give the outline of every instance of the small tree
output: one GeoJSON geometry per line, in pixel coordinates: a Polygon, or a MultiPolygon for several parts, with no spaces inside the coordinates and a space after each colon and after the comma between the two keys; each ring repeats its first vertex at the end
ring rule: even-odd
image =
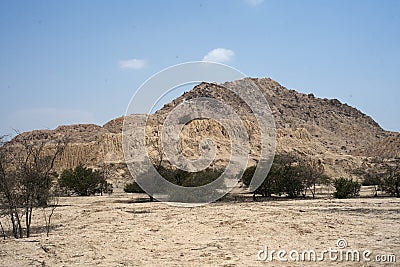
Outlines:
{"type": "Polygon", "coordinates": [[[301,195],[305,188],[303,172],[304,170],[299,166],[291,166],[287,171],[286,175],[282,177],[283,179],[282,183],[283,181],[284,190],[286,193],[288,198],[295,198],[301,195]]]}
{"type": "Polygon", "coordinates": [[[394,172],[389,172],[389,173],[383,180],[382,187],[383,191],[384,191],[390,194],[399,198],[400,196],[400,172],[396,172],[392,171],[394,172]]]}
{"type": "Polygon", "coordinates": [[[75,169],[68,169],[63,171],[60,177],[59,182],[60,187],[63,189],[69,190],[81,196],[88,196],[107,191],[108,193],[112,193],[112,185],[106,181],[104,177],[100,171],[87,168],[82,165],[78,165],[75,169]]]}
{"type": "Polygon", "coordinates": [[[362,178],[362,185],[365,186],[373,186],[373,196],[377,196],[379,191],[382,189],[383,178],[385,175],[384,160],[383,159],[378,157],[374,157],[374,158],[365,159],[361,166],[353,171],[353,174],[357,175],[358,177],[362,178]]]}
{"type": "Polygon", "coordinates": [[[400,197],[400,158],[396,158],[386,162],[384,167],[385,171],[385,175],[383,179],[382,185],[382,189],[386,192],[394,196],[399,197],[400,197]]]}
{"type": "Polygon", "coordinates": [[[316,189],[316,185],[319,184],[324,184],[328,183],[329,179],[329,177],[324,174],[324,167],[320,159],[316,160],[309,158],[307,158],[302,161],[300,165],[302,169],[303,176],[304,190],[304,196],[306,196],[308,189],[311,193],[313,199],[315,199],[316,189]]]}
{"type": "Polygon", "coordinates": [[[5,140],[6,136],[2,136],[0,139],[0,205],[3,214],[7,214],[11,222],[12,230],[14,238],[23,238],[23,230],[21,222],[20,213],[19,206],[20,208],[20,195],[18,192],[18,180],[16,176],[16,168],[13,163],[12,151],[5,140]]]}
{"type": "Polygon", "coordinates": [[[333,184],[336,190],[334,193],[334,197],[337,198],[347,198],[359,196],[361,185],[358,181],[353,181],[353,179],[343,178],[339,178],[334,180],[333,179],[333,184]]]}
{"type": "Polygon", "coordinates": [[[104,161],[103,163],[98,170],[99,172],[99,173],[103,178],[101,183],[100,184],[100,194],[102,197],[103,193],[109,194],[112,194],[113,192],[113,188],[112,184],[107,182],[108,179],[112,177],[112,164],[107,165],[104,161]]]}
{"type": "MultiPolygon", "coordinates": [[[[282,153],[276,155],[270,170],[263,182],[253,193],[253,199],[255,200],[256,194],[260,194],[265,197],[271,197],[273,193],[279,195],[286,194],[290,198],[294,198],[300,195],[303,191],[305,187],[305,178],[308,174],[306,169],[304,168],[303,159],[299,155],[292,153],[282,153]]],[[[256,169],[255,165],[246,169],[242,177],[243,183],[248,186],[250,183],[256,169]]]]}
{"type": "Polygon", "coordinates": [[[54,176],[53,168],[56,160],[64,151],[66,144],[65,140],[61,139],[54,140],[50,142],[45,140],[35,139],[34,135],[26,134],[20,134],[12,140],[8,142],[0,141],[0,199],[8,211],[13,230],[13,234],[15,238],[23,238],[23,231],[21,223],[21,214],[25,215],[26,236],[29,237],[31,233],[31,227],[33,208],[46,206],[49,198],[49,194],[54,176]]]}

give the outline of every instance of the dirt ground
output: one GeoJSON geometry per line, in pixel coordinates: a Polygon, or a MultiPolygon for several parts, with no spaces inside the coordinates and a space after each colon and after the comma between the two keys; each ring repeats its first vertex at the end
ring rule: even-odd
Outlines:
{"type": "MultiPolygon", "coordinates": [[[[392,198],[361,198],[345,200],[328,199],[306,200],[282,200],[255,202],[248,201],[230,202],[219,202],[196,208],[180,208],[157,202],[141,202],[138,195],[119,193],[108,196],[80,197],[62,197],[53,217],[54,228],[48,238],[40,226],[44,225],[43,215],[39,209],[34,213],[33,224],[35,232],[32,237],[16,240],[10,237],[0,241],[0,266],[7,266],[382,266],[383,264],[374,260],[376,256],[396,256],[397,263],[387,263],[383,266],[400,266],[400,199],[392,198]],[[273,250],[297,251],[301,254],[305,250],[315,250],[319,257],[322,251],[330,248],[339,250],[337,243],[339,238],[348,245],[343,250],[371,251],[370,262],[362,261],[331,261],[326,253],[323,261],[308,262],[306,257],[304,261],[295,261],[286,254],[287,262],[281,262],[276,255],[268,261],[263,261],[266,254],[262,250],[267,246],[268,253],[273,250]]],[[[291,255],[296,259],[296,253],[291,255]]]]}

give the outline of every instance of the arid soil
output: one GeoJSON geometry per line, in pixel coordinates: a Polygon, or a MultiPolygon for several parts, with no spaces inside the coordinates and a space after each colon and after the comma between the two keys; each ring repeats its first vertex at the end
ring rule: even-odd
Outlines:
{"type": "Polygon", "coordinates": [[[41,227],[43,223],[43,215],[39,209],[34,214],[33,222],[35,232],[32,237],[16,240],[9,238],[0,241],[0,266],[7,266],[380,266],[384,265],[373,261],[376,255],[397,255],[397,263],[386,263],[385,266],[399,266],[400,258],[400,199],[392,198],[363,198],[344,200],[325,198],[314,200],[270,200],[257,202],[245,201],[219,202],[196,208],[183,208],[170,206],[165,203],[141,201],[142,196],[119,193],[108,196],[82,197],[67,197],[61,199],[53,217],[53,229],[48,238],[41,227]],[[313,250],[319,253],[330,248],[337,249],[337,239],[345,239],[348,246],[342,250],[371,251],[370,262],[361,262],[331,261],[326,254],[325,261],[319,262],[281,262],[275,256],[272,262],[259,261],[257,253],[267,245],[269,251],[274,250],[296,251],[313,250]]]}

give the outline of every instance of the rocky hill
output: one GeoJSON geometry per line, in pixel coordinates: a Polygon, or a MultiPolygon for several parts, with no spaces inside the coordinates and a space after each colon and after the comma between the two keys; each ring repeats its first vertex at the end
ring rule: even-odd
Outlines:
{"type": "MultiPolygon", "coordinates": [[[[360,166],[364,158],[373,156],[390,157],[400,156],[400,134],[383,130],[373,119],[354,108],[335,99],[320,99],[311,94],[303,94],[286,88],[269,78],[251,79],[260,89],[266,98],[275,120],[278,151],[296,151],[321,160],[325,166],[327,174],[335,177],[342,176],[351,176],[352,170],[360,166]]],[[[29,136],[34,139],[51,140],[59,136],[64,136],[71,142],[61,160],[57,162],[56,169],[61,169],[73,167],[80,163],[95,167],[107,164],[112,171],[113,181],[117,186],[126,182],[130,177],[125,165],[121,143],[122,135],[123,116],[110,121],[102,126],[87,124],[61,126],[53,130],[41,130],[25,133],[14,138],[11,143],[16,141],[23,136],[29,136]]],[[[244,81],[240,80],[220,85],[209,83],[202,83],[168,104],[151,116],[150,120],[151,134],[148,139],[157,138],[166,115],[176,106],[186,100],[202,97],[210,97],[222,100],[234,109],[244,119],[251,142],[251,159],[250,164],[254,164],[260,149],[258,142],[259,133],[258,128],[251,110],[244,101],[225,88],[229,87],[242,86],[244,81]]],[[[229,138],[222,127],[218,123],[208,120],[195,120],[186,125],[181,133],[183,152],[186,156],[196,158],[199,154],[198,147],[200,139],[207,137],[212,138],[217,145],[217,157],[213,165],[220,166],[225,164],[230,155],[229,138]]]]}
{"type": "MultiPolygon", "coordinates": [[[[355,150],[371,145],[373,143],[387,138],[390,134],[382,129],[373,119],[354,108],[342,103],[336,99],[323,99],[317,98],[312,94],[305,94],[299,93],[294,90],[289,90],[269,78],[262,79],[252,79],[261,90],[265,96],[270,106],[275,122],[277,129],[294,129],[303,128],[307,130],[311,136],[316,138],[326,149],[342,153],[353,154],[355,150]]],[[[196,87],[191,91],[187,93],[168,104],[155,114],[166,114],[177,105],[185,100],[200,97],[210,97],[222,99],[231,106],[239,107],[239,113],[244,114],[252,113],[244,102],[237,99],[224,89],[225,86],[240,86],[240,81],[221,85],[203,83],[196,87]]]]}

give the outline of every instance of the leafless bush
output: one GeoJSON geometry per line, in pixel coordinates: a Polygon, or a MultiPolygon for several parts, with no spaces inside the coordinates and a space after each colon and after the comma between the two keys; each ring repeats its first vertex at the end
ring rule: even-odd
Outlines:
{"type": "Polygon", "coordinates": [[[6,212],[11,222],[13,237],[22,239],[24,230],[22,226],[22,216],[25,216],[25,233],[28,238],[31,233],[32,212],[35,207],[46,207],[51,196],[52,181],[56,175],[53,170],[55,161],[64,151],[66,144],[64,140],[56,140],[51,143],[39,140],[35,140],[27,135],[19,135],[9,142],[5,141],[5,137],[0,137],[0,204],[6,212]]]}

